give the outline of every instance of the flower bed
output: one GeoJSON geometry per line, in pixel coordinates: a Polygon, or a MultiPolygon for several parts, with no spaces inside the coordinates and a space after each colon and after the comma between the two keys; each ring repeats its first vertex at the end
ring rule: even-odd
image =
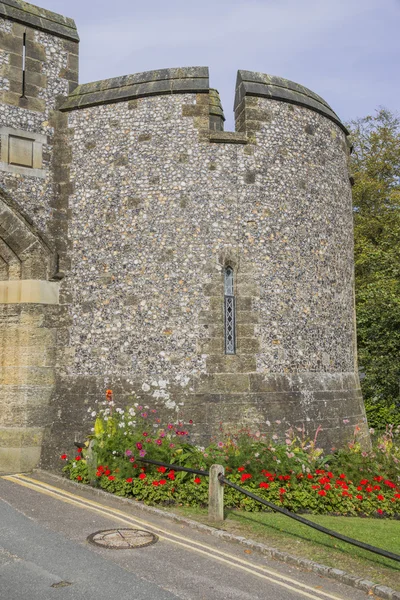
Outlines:
{"type": "MultiPolygon", "coordinates": [[[[376,441],[373,452],[363,452],[357,440],[357,427],[354,439],[346,448],[324,455],[317,445],[317,433],[314,440],[306,440],[302,429],[287,428],[285,443],[278,444],[274,433],[269,437],[244,430],[226,433],[221,430],[219,439],[205,449],[190,445],[190,430],[192,422],[169,423],[163,428],[156,411],[136,404],[128,409],[116,408],[109,389],[100,411],[89,409],[95,419],[91,447],[92,459],[88,461],[88,441],[71,461],[65,454],[60,457],[68,462],[63,469],[71,479],[85,483],[96,481],[101,488],[120,496],[132,497],[147,503],[204,506],[208,503],[208,478],[145,464],[140,459],[155,459],[165,463],[206,470],[215,463],[224,465],[226,474],[231,481],[267,500],[295,512],[308,512],[320,514],[364,515],[386,517],[394,517],[400,515],[400,448],[397,442],[399,431],[389,427],[384,435],[376,441]]],[[[261,504],[226,486],[224,500],[226,508],[239,508],[250,511],[263,510],[261,504]]]]}

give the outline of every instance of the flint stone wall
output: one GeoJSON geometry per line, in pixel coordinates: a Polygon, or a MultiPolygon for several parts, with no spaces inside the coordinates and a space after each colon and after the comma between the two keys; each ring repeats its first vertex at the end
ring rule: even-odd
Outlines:
{"type": "Polygon", "coordinates": [[[348,150],[343,126],[307,108],[267,98],[245,97],[238,108],[238,134],[209,134],[208,94],[200,92],[146,97],[77,109],[77,101],[67,103],[72,153],[69,233],[71,270],[61,285],[71,300],[66,366],[58,370],[59,419],[53,427],[51,456],[69,439],[82,437],[89,427],[88,412],[111,386],[119,403],[128,404],[136,398],[168,414],[195,421],[194,439],[206,441],[222,421],[227,426],[243,424],[266,432],[269,420],[281,434],[289,425],[304,426],[311,436],[322,425],[321,441],[327,448],[341,444],[365,418],[356,370],[353,285],[353,259],[351,191],[347,168],[348,150]],[[223,268],[227,264],[234,266],[237,303],[237,353],[232,357],[224,354],[223,317],[223,268]]]}

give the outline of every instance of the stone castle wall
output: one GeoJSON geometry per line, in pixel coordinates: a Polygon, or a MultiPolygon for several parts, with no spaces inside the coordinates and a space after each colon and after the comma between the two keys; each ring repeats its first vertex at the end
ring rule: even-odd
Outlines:
{"type": "MultiPolygon", "coordinates": [[[[61,23],[62,35],[42,29],[30,34],[49,61],[40,68],[47,85],[36,95],[43,103],[30,124],[30,109],[2,94],[6,125],[47,136],[42,156],[46,174],[28,176],[6,168],[3,174],[8,205],[14,205],[47,248],[48,284],[57,287],[56,299],[46,290],[30,323],[48,330],[51,377],[41,416],[44,466],[56,468],[58,454],[86,436],[90,428],[88,411],[110,386],[118,403],[127,404],[139,399],[168,416],[194,421],[194,440],[206,442],[222,422],[228,427],[242,424],[266,432],[271,421],[282,436],[288,425],[304,426],[310,436],[322,425],[321,443],[327,448],[341,444],[350,437],[356,424],[366,424],[358,378],[355,347],[352,213],[346,130],[330,107],[312,91],[282,79],[240,70],[235,102],[236,132],[224,132],[222,111],[216,90],[210,90],[207,68],[168,69],[76,86],[77,40],[70,21],[61,23]],[[226,355],[224,343],[224,271],[227,265],[234,269],[236,309],[236,354],[226,355]]],[[[7,35],[14,35],[21,24],[6,22],[7,35]]],[[[9,317],[4,317],[4,329],[10,329],[9,317]]],[[[10,315],[16,308],[12,302],[7,310],[10,315]]],[[[25,423],[33,422],[28,409],[25,423]]]]}

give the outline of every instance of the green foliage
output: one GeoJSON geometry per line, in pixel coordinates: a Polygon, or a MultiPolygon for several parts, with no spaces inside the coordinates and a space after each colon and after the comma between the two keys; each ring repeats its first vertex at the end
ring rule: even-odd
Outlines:
{"type": "MultiPolygon", "coordinates": [[[[242,429],[237,432],[224,432],[221,427],[219,439],[206,448],[198,448],[188,443],[190,423],[168,424],[165,428],[161,427],[156,411],[137,405],[128,409],[115,408],[113,402],[107,401],[100,410],[91,412],[97,418],[89,450],[89,441],[75,458],[68,461],[64,470],[71,479],[85,483],[94,478],[100,487],[119,496],[131,497],[152,504],[175,504],[194,507],[205,507],[208,501],[208,481],[206,477],[180,472],[172,467],[154,465],[145,462],[148,458],[169,464],[205,470],[213,464],[223,464],[229,480],[275,504],[296,512],[375,515],[394,516],[400,512],[400,428],[388,427],[384,433],[377,436],[373,451],[363,451],[357,437],[360,428],[356,427],[353,440],[347,447],[325,456],[317,444],[318,430],[314,440],[305,439],[303,429],[287,428],[285,443],[276,443],[273,432],[270,437],[242,429]]],[[[225,507],[254,512],[264,509],[259,503],[227,485],[225,491],[225,507]]]]}
{"type": "Polygon", "coordinates": [[[355,234],[355,256],[356,298],[359,363],[366,375],[361,383],[371,426],[384,428],[387,423],[400,423],[400,276],[400,118],[382,108],[375,116],[369,116],[350,123],[354,151],[351,158],[351,168],[355,183],[353,190],[355,234]]]}

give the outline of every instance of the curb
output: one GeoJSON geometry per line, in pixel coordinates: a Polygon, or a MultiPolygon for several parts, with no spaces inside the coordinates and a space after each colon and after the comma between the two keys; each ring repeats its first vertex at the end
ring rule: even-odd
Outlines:
{"type": "Polygon", "coordinates": [[[237,536],[216,528],[206,525],[185,517],[150,506],[138,501],[114,495],[104,490],[72,481],[66,478],[37,468],[34,472],[60,481],[74,489],[89,489],[95,494],[104,498],[112,498],[123,504],[129,504],[140,510],[178,522],[209,535],[244,546],[276,560],[311,571],[318,574],[338,581],[349,586],[374,595],[383,600],[400,600],[400,592],[386,586],[349,574],[342,570],[331,567],[306,559],[291,555],[278,549],[269,547],[261,543],[241,536],[237,536]]]}

